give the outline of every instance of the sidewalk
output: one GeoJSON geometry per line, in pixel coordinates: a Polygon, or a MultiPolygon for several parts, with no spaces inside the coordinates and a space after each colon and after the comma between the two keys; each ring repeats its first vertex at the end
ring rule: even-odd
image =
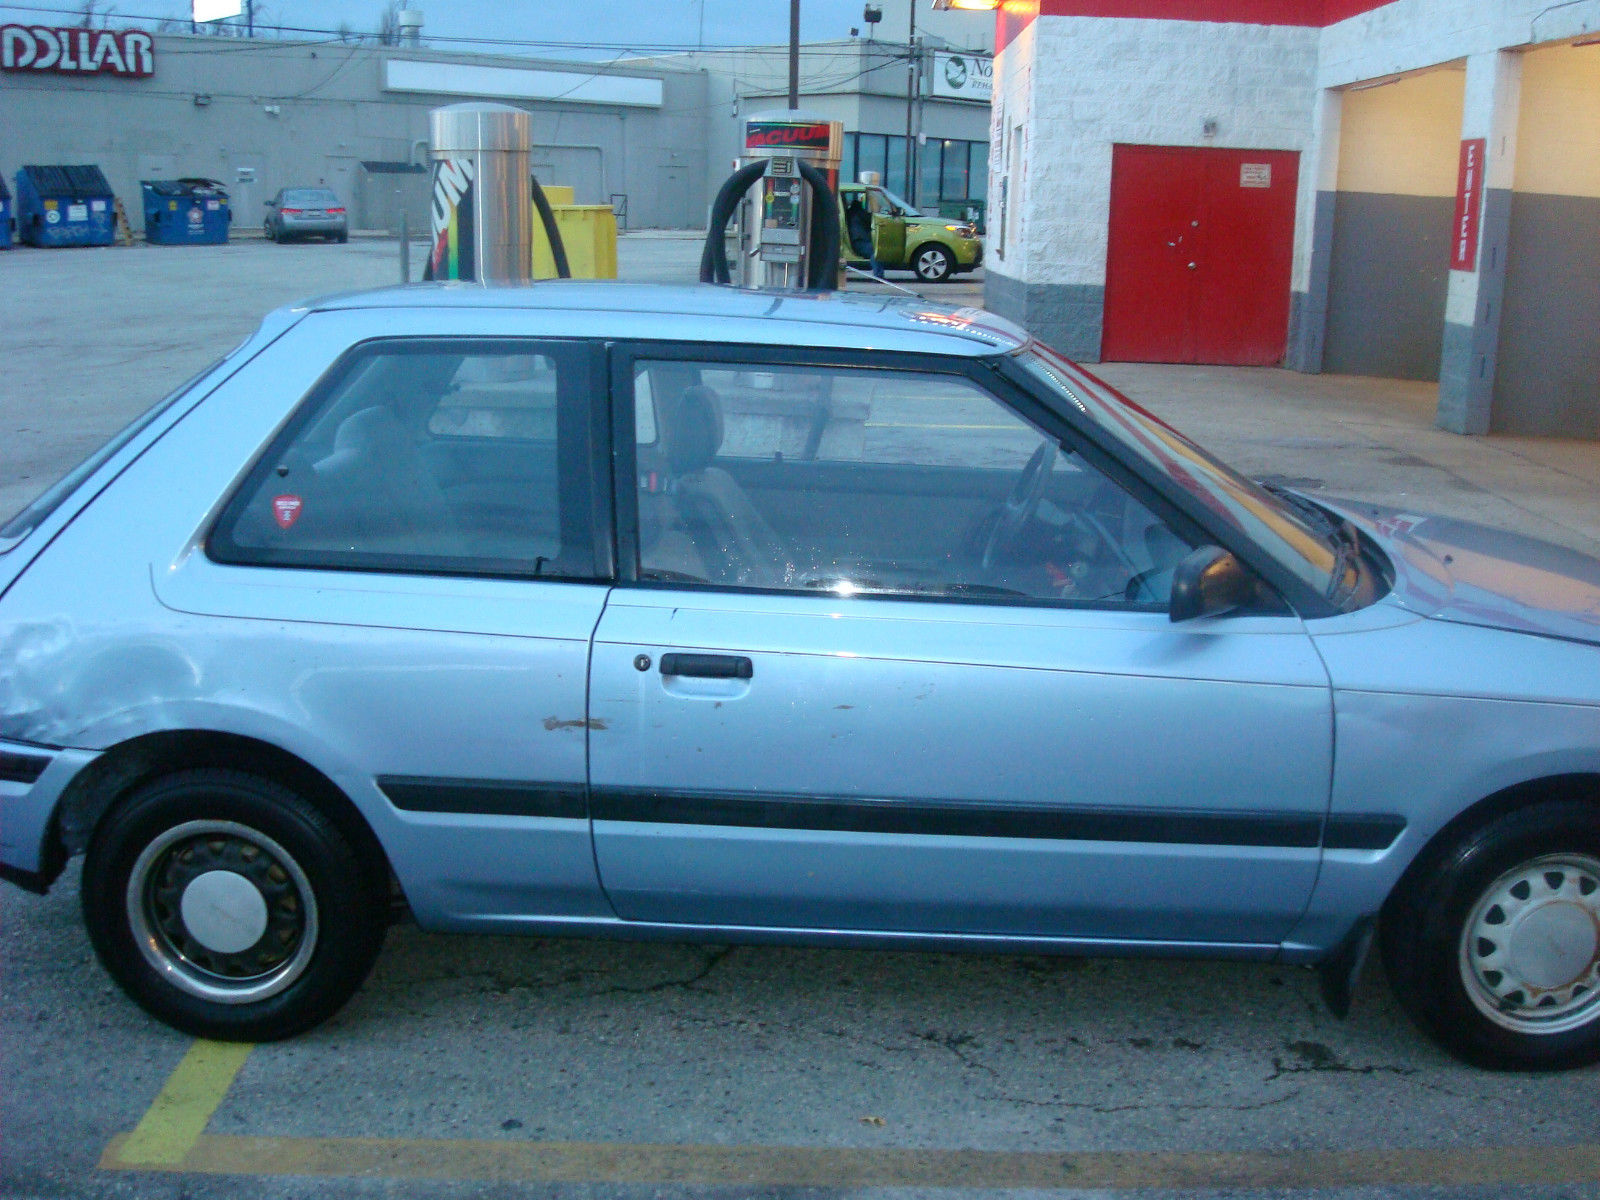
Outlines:
{"type": "Polygon", "coordinates": [[[1600,556],[1600,442],[1503,436],[1465,437],[1434,427],[1437,387],[1431,383],[1332,375],[1305,375],[1283,370],[1114,363],[1089,369],[1248,475],[1276,475],[1312,494],[1358,498],[1411,511],[1439,513],[1508,528],[1600,556]]]}

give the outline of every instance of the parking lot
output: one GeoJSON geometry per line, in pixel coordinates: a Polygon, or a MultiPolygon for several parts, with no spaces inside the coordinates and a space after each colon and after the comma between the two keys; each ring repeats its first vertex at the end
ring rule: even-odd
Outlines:
{"type": "MultiPolygon", "coordinates": [[[[43,899],[0,887],[0,1187],[4,1196],[558,1196],[1083,1194],[1600,1197],[1600,1068],[1556,1076],[1491,1075],[1455,1064],[1407,1024],[1371,965],[1348,1021],[1325,1011],[1312,972],[1269,966],[452,937],[397,926],[366,988],[329,1024],[288,1043],[236,1048],[196,1042],[151,1021],[119,993],[94,961],[78,917],[75,867],[43,899]]],[[[345,245],[13,251],[0,264],[0,511],[18,507],[123,423],[243,338],[269,308],[308,295],[397,280],[396,245],[358,238],[345,245]]],[[[1277,474],[1307,489],[1494,522],[1600,554],[1600,444],[1501,438],[1464,439],[1432,429],[1430,385],[1246,370],[1123,365],[1102,372],[1134,397],[1253,474],[1277,474]]],[[[691,238],[628,236],[619,250],[623,276],[639,280],[692,280],[700,244],[691,238]]],[[[978,303],[982,289],[969,279],[921,290],[960,303],[978,303]]]]}

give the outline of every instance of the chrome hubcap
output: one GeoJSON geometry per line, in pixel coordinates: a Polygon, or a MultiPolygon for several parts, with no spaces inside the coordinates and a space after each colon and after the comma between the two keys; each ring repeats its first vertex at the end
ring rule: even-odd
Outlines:
{"type": "Polygon", "coordinates": [[[319,927],[315,899],[308,879],[293,858],[274,840],[242,824],[224,821],[194,821],[167,830],[141,852],[129,876],[126,903],[131,931],[146,961],[170,983],[189,994],[215,1002],[239,1004],[262,1000],[286,989],[306,970],[315,949],[319,927]]]}
{"type": "Polygon", "coordinates": [[[1496,1025],[1521,1033],[1556,1033],[1576,1028],[1600,1017],[1600,860],[1584,855],[1561,854],[1541,857],[1505,873],[1486,890],[1467,919],[1460,946],[1460,968],[1469,998],[1496,1025]]]}

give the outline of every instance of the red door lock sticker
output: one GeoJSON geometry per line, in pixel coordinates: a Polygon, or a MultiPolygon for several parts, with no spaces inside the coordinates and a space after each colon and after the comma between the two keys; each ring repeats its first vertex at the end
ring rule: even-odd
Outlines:
{"type": "Polygon", "coordinates": [[[303,506],[302,497],[286,494],[274,497],[272,501],[273,515],[278,525],[286,530],[293,526],[300,516],[303,506]]]}

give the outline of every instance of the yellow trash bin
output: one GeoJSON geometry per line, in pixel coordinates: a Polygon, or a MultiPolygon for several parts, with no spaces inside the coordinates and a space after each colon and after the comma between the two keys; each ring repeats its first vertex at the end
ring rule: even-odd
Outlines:
{"type": "MultiPolygon", "coordinates": [[[[545,188],[563,242],[572,278],[615,279],[617,275],[617,227],[614,213],[609,205],[580,205],[556,202],[558,196],[570,200],[572,188],[551,186],[545,188]]],[[[533,215],[533,274],[535,278],[555,278],[556,270],[542,223],[536,211],[533,215]]]]}

